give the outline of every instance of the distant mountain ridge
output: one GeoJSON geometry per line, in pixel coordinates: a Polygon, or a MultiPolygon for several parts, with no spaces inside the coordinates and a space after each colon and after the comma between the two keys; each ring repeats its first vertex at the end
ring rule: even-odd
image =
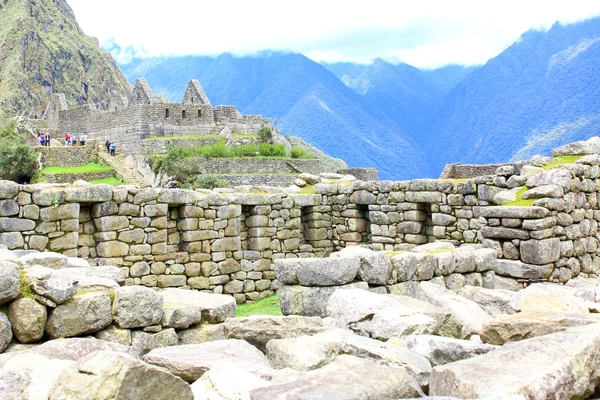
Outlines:
{"type": "Polygon", "coordinates": [[[113,92],[123,95],[130,94],[131,87],[110,54],[102,51],[97,40],[84,34],[79,26],[71,9],[65,0],[3,0],[0,4],[0,108],[9,113],[41,117],[51,93],[64,93],[70,106],[75,106],[87,103],[96,103],[106,105],[113,92]]]}

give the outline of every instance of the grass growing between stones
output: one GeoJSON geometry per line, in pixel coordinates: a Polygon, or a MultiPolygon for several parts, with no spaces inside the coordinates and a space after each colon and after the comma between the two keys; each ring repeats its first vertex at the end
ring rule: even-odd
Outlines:
{"type": "Polygon", "coordinates": [[[563,156],[558,156],[554,158],[559,159],[542,167],[545,170],[549,170],[555,167],[567,164],[574,164],[580,159],[584,156],[581,155],[567,155],[563,156]]]}
{"type": "Polygon", "coordinates": [[[245,317],[253,315],[263,315],[280,316],[282,315],[280,305],[279,296],[273,295],[260,300],[253,303],[249,303],[238,305],[236,313],[236,317],[245,317]]]}
{"type": "Polygon", "coordinates": [[[90,163],[82,166],[72,167],[67,167],[49,166],[44,168],[41,172],[43,174],[57,174],[80,173],[89,173],[104,172],[113,171],[114,168],[96,163],[90,163]]]}
{"type": "Polygon", "coordinates": [[[528,190],[528,186],[522,186],[516,194],[516,199],[515,201],[503,204],[503,206],[532,206],[536,199],[523,199],[522,197],[524,193],[528,190]]]}
{"type": "Polygon", "coordinates": [[[90,183],[95,184],[105,184],[114,186],[125,185],[128,183],[126,182],[121,179],[114,177],[110,177],[104,179],[91,181],[90,183]]]}
{"type": "Polygon", "coordinates": [[[35,295],[28,285],[25,283],[26,279],[26,274],[25,270],[21,270],[20,273],[20,294],[24,297],[32,299],[35,298],[35,295]]]}
{"type": "Polygon", "coordinates": [[[315,194],[315,189],[314,185],[308,185],[307,183],[307,185],[301,188],[300,190],[300,194],[315,194]]]}

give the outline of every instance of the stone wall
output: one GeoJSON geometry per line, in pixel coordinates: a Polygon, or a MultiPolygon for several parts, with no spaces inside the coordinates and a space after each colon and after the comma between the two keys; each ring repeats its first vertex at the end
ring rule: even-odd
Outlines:
{"type": "MultiPolygon", "coordinates": [[[[59,251],[70,256],[81,256],[98,265],[115,265],[122,268],[128,283],[162,287],[187,286],[200,290],[233,294],[239,302],[267,296],[279,287],[272,268],[274,259],[296,257],[322,257],[351,245],[365,245],[376,251],[399,252],[433,241],[446,241],[456,246],[472,244],[494,249],[500,258],[494,270],[497,275],[523,282],[550,280],[564,282],[576,276],[596,277],[600,269],[597,232],[600,215],[598,204],[600,160],[581,159],[580,163],[544,172],[541,168],[532,178],[516,174],[513,167],[498,170],[498,175],[481,177],[465,182],[444,180],[384,181],[334,185],[320,184],[315,186],[315,194],[219,192],[172,189],[142,189],[131,186],[113,188],[105,185],[78,187],[31,185],[20,186],[9,182],[0,183],[0,241],[10,248],[59,251]],[[524,197],[537,198],[531,207],[496,206],[493,199],[526,182],[530,190],[524,197]]],[[[532,167],[524,166],[520,174],[526,174],[532,167]]]]}
{"type": "Polygon", "coordinates": [[[42,159],[41,159],[43,167],[48,166],[71,167],[79,166],[98,161],[98,156],[97,143],[93,142],[88,142],[85,146],[61,147],[42,147],[36,148],[42,155],[42,159]]]}
{"type": "Polygon", "coordinates": [[[322,160],[314,159],[308,160],[281,158],[215,158],[193,157],[185,160],[185,165],[181,168],[183,172],[194,174],[287,174],[302,173],[319,174],[322,170],[322,160]]]}
{"type": "Polygon", "coordinates": [[[446,165],[441,174],[439,179],[462,179],[478,177],[478,176],[491,175],[495,173],[496,169],[503,166],[511,165],[513,164],[466,164],[456,163],[446,165]]]}
{"type": "Polygon", "coordinates": [[[141,143],[141,147],[140,154],[148,157],[154,155],[159,155],[163,156],[167,154],[169,150],[177,148],[187,148],[213,145],[218,142],[224,139],[212,137],[192,139],[183,139],[169,138],[165,137],[164,139],[159,139],[143,140],[141,143]]]}

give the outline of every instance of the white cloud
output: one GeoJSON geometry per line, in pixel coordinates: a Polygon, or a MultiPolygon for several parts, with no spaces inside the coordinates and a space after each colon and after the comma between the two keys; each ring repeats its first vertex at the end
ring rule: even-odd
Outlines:
{"type": "Polygon", "coordinates": [[[217,55],[221,53],[249,54],[264,50],[279,50],[301,52],[318,61],[345,61],[366,62],[375,57],[397,57],[417,67],[432,68],[450,63],[479,64],[498,54],[528,29],[547,29],[556,21],[568,23],[600,15],[600,2],[596,0],[553,0],[549,1],[529,0],[482,1],[478,0],[429,0],[411,1],[379,0],[361,1],[305,0],[301,2],[270,0],[211,2],[192,0],[173,0],[166,2],[135,0],[68,0],[85,32],[98,38],[105,48],[113,48],[113,42],[126,51],[126,55],[116,54],[122,62],[133,54],[150,56],[167,55],[217,55]]]}

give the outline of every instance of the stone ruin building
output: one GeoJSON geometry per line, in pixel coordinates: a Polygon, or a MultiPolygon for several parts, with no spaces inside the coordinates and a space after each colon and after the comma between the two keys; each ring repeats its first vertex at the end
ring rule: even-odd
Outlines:
{"type": "Polygon", "coordinates": [[[162,96],[153,92],[145,79],[137,79],[130,99],[115,95],[109,100],[108,109],[100,109],[95,105],[89,105],[73,108],[68,107],[64,94],[53,94],[45,112],[44,118],[47,123],[47,130],[62,138],[67,132],[79,136],[85,133],[90,139],[109,140],[117,145],[120,150],[130,154],[138,154],[142,140],[152,137],[217,134],[226,127],[233,134],[255,133],[264,126],[270,126],[271,121],[258,115],[243,115],[233,106],[222,105],[213,107],[198,80],[193,79],[188,84],[181,104],[168,103],[162,96]]]}

